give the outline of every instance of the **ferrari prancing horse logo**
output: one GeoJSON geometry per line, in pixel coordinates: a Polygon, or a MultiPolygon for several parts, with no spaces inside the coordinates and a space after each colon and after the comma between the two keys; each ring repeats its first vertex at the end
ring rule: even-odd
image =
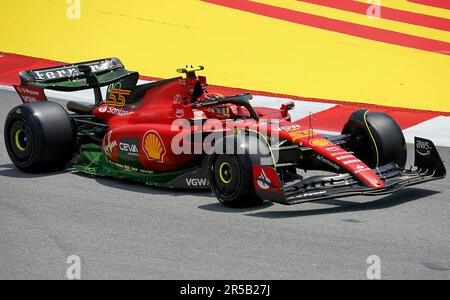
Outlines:
{"type": "Polygon", "coordinates": [[[142,147],[146,156],[148,160],[153,160],[157,162],[163,162],[164,155],[166,154],[166,150],[163,142],[160,135],[155,131],[154,130],[150,130],[145,133],[142,144],[142,147]]]}

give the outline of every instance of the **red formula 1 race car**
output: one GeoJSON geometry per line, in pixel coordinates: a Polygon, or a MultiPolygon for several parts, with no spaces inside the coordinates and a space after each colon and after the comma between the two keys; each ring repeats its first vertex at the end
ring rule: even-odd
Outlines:
{"type": "Polygon", "coordinates": [[[407,153],[404,137],[400,128],[392,118],[383,113],[358,110],[353,113],[338,136],[321,135],[309,128],[303,128],[290,120],[289,111],[295,105],[291,102],[283,105],[279,110],[251,106],[252,95],[244,94],[225,96],[208,92],[205,78],[195,74],[204,67],[188,67],[177,70],[183,76],[137,85],[139,73],[127,71],[117,58],[101,60],[21,72],[21,86],[15,86],[24,103],[12,109],[7,117],[4,136],[8,153],[15,165],[24,172],[42,172],[60,169],[72,161],[74,169],[84,173],[137,181],[152,185],[175,188],[210,188],[224,205],[235,207],[252,206],[267,200],[283,204],[293,204],[330,198],[357,195],[379,195],[395,192],[407,186],[444,178],[446,171],[433,142],[417,137],[415,143],[415,167],[405,170],[407,153]],[[66,109],[54,102],[46,101],[44,89],[63,91],[94,89],[95,105],[69,101],[66,109]],[[303,170],[320,170],[324,173],[319,176],[305,177],[303,170]],[[102,94],[101,86],[108,86],[105,98],[102,94]]]}

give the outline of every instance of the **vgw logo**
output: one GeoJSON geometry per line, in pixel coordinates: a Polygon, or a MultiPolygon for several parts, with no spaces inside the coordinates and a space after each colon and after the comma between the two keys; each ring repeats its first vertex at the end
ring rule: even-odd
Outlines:
{"type": "Polygon", "coordinates": [[[207,178],[186,178],[186,184],[189,186],[199,187],[206,186],[208,185],[208,181],[207,178]]]}

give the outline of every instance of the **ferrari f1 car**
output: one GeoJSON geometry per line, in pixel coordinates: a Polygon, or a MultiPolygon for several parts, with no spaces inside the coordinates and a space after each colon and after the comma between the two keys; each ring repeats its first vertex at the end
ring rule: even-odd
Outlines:
{"type": "Polygon", "coordinates": [[[15,88],[24,103],[12,109],[7,116],[4,135],[7,151],[14,164],[23,172],[43,172],[61,169],[71,162],[76,171],[89,174],[137,181],[150,185],[186,189],[211,188],[221,203],[233,207],[253,206],[267,200],[283,204],[294,204],[330,198],[358,195],[381,195],[395,192],[405,187],[446,177],[446,170],[433,143],[425,138],[415,137],[415,166],[405,170],[407,151],[404,137],[400,128],[390,116],[380,112],[370,112],[365,109],[355,111],[344,126],[340,135],[330,136],[320,134],[291,121],[289,112],[294,106],[293,102],[285,103],[278,110],[251,106],[252,94],[243,94],[226,96],[209,92],[205,77],[197,76],[196,71],[204,70],[202,66],[177,69],[181,76],[138,85],[139,73],[126,70],[119,59],[110,58],[43,69],[24,71],[20,73],[21,84],[15,88]],[[62,91],[94,90],[95,104],[68,101],[66,110],[59,104],[47,100],[43,89],[62,91]],[[306,170],[320,170],[324,174],[306,177],[306,170]]]}

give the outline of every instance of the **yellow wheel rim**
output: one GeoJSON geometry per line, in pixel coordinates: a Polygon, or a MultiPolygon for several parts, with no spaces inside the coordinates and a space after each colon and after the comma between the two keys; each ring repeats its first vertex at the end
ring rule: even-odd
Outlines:
{"type": "Polygon", "coordinates": [[[15,137],[15,143],[17,148],[21,151],[25,151],[26,149],[27,148],[23,147],[21,143],[19,138],[22,132],[23,132],[22,130],[18,130],[17,132],[16,130],[15,137]]]}
{"type": "MultiPolygon", "coordinates": [[[[228,177],[230,178],[228,180],[224,178],[224,175],[227,176],[229,175],[225,173],[229,170],[231,170],[231,168],[230,164],[226,162],[222,162],[219,167],[219,176],[222,182],[226,184],[230,183],[232,179],[232,176],[228,177]],[[224,171],[223,169],[225,166],[229,169],[224,171]]],[[[230,171],[230,175],[231,175],[231,173],[230,171]]]]}

